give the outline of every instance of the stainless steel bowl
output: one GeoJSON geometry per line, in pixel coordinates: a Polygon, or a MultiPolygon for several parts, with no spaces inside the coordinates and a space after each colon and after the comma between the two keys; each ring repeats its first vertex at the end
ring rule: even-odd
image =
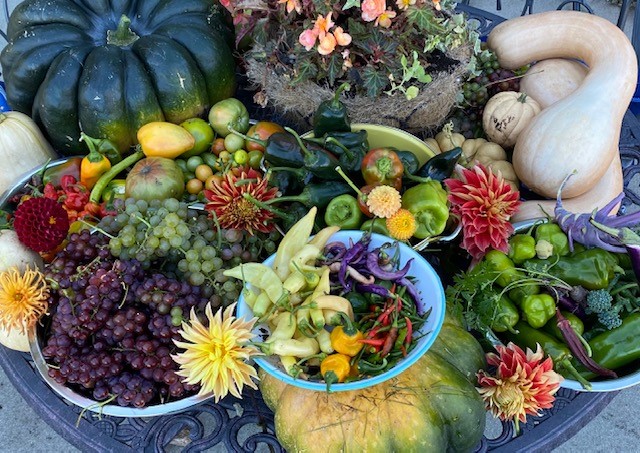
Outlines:
{"type": "MultiPolygon", "coordinates": [[[[54,392],[69,402],[87,410],[106,415],[121,417],[147,417],[160,416],[182,411],[210,399],[212,395],[200,396],[196,395],[170,402],[150,406],[143,408],[122,407],[114,404],[101,405],[101,403],[81,395],[70,388],[56,382],[48,373],[49,367],[42,353],[42,345],[43,341],[41,329],[36,325],[28,334],[30,350],[35,366],[45,382],[49,385],[54,392]]],[[[0,209],[7,209],[7,204],[11,198],[25,188],[33,176],[41,170],[43,166],[38,166],[18,179],[13,187],[0,195],[0,209]]],[[[69,159],[65,157],[48,163],[52,165],[62,163],[69,159]]]]}

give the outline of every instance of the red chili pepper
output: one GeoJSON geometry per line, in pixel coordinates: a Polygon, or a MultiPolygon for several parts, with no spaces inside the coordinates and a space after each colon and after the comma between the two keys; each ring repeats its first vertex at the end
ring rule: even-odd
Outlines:
{"type": "Polygon", "coordinates": [[[390,353],[396,340],[398,336],[398,327],[394,325],[389,331],[388,335],[387,335],[382,348],[380,356],[384,357],[390,353]]]}
{"type": "Polygon", "coordinates": [[[412,338],[413,328],[412,323],[408,317],[404,317],[404,318],[406,322],[407,333],[404,341],[404,345],[409,346],[410,342],[411,344],[412,338]]]}
{"type": "Polygon", "coordinates": [[[372,346],[381,346],[385,343],[386,339],[387,338],[369,338],[367,339],[362,339],[358,340],[358,342],[372,346]]]}
{"type": "Polygon", "coordinates": [[[52,183],[48,183],[44,186],[43,193],[44,197],[49,199],[58,200],[58,192],[57,190],[52,183]]]}

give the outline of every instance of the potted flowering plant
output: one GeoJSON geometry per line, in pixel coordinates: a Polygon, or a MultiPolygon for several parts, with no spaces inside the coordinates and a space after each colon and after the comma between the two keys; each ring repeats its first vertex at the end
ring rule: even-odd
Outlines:
{"type": "Polygon", "coordinates": [[[262,106],[270,105],[299,127],[308,127],[318,103],[331,97],[336,87],[347,81],[352,88],[344,101],[354,122],[367,122],[394,126],[421,135],[429,128],[441,125],[452,107],[465,75],[475,67],[475,57],[480,51],[480,41],[474,26],[454,11],[455,3],[451,0],[336,0],[329,2],[314,0],[228,0],[222,2],[234,15],[238,41],[251,42],[243,56],[249,81],[259,88],[254,100],[262,106]]]}

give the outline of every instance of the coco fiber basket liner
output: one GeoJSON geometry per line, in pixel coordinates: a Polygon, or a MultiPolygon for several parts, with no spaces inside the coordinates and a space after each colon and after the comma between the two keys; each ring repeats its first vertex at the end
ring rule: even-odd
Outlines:
{"type": "MultiPolygon", "coordinates": [[[[363,95],[344,95],[341,100],[347,106],[352,123],[363,123],[380,124],[400,128],[420,137],[441,126],[455,104],[456,97],[466,73],[471,53],[469,48],[460,48],[446,54],[448,65],[437,72],[431,72],[433,80],[422,88],[416,98],[409,100],[401,93],[390,96],[383,94],[374,98],[363,95]]],[[[250,83],[259,90],[256,96],[256,102],[263,106],[270,106],[285,120],[299,130],[312,130],[313,115],[320,102],[332,98],[334,94],[333,89],[310,82],[305,82],[293,85],[289,74],[285,72],[280,74],[265,62],[250,59],[246,61],[247,76],[250,83]]]]}

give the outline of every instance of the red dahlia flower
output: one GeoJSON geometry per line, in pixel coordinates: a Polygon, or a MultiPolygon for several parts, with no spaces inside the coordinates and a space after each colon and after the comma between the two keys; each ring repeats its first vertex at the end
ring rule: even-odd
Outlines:
{"type": "Polygon", "coordinates": [[[216,183],[211,190],[205,190],[204,194],[208,201],[205,208],[214,214],[222,229],[238,229],[247,231],[252,235],[254,231],[265,232],[270,232],[274,227],[272,220],[275,216],[269,211],[259,207],[251,201],[244,198],[245,192],[258,201],[265,202],[278,196],[278,189],[274,187],[268,187],[268,181],[256,170],[249,168],[243,168],[240,170],[227,172],[222,180],[216,183]]]}
{"type": "Polygon", "coordinates": [[[495,376],[488,375],[485,370],[480,370],[477,374],[479,386],[478,390],[485,402],[486,406],[494,415],[502,420],[514,420],[517,429],[520,421],[525,423],[527,415],[538,415],[541,409],[551,408],[555,399],[555,395],[563,378],[553,370],[553,360],[549,357],[544,360],[544,354],[539,344],[535,353],[529,349],[525,352],[515,344],[510,343],[506,346],[500,346],[496,347],[498,354],[491,353],[487,354],[487,364],[497,367],[495,376]]]}
{"type": "Polygon", "coordinates": [[[19,205],[14,214],[14,222],[13,226],[20,241],[28,247],[37,252],[47,252],[53,250],[66,238],[70,226],[67,212],[60,203],[52,199],[41,197],[33,197],[26,200],[19,205]]]}
{"type": "Polygon", "coordinates": [[[518,191],[514,191],[505,181],[501,175],[496,175],[482,165],[478,164],[471,169],[458,168],[459,179],[449,178],[444,181],[450,193],[448,199],[451,205],[451,212],[459,218],[463,229],[463,241],[461,246],[475,259],[480,259],[490,248],[508,252],[508,239],[514,230],[509,221],[511,216],[515,213],[520,204],[518,191]]]}

